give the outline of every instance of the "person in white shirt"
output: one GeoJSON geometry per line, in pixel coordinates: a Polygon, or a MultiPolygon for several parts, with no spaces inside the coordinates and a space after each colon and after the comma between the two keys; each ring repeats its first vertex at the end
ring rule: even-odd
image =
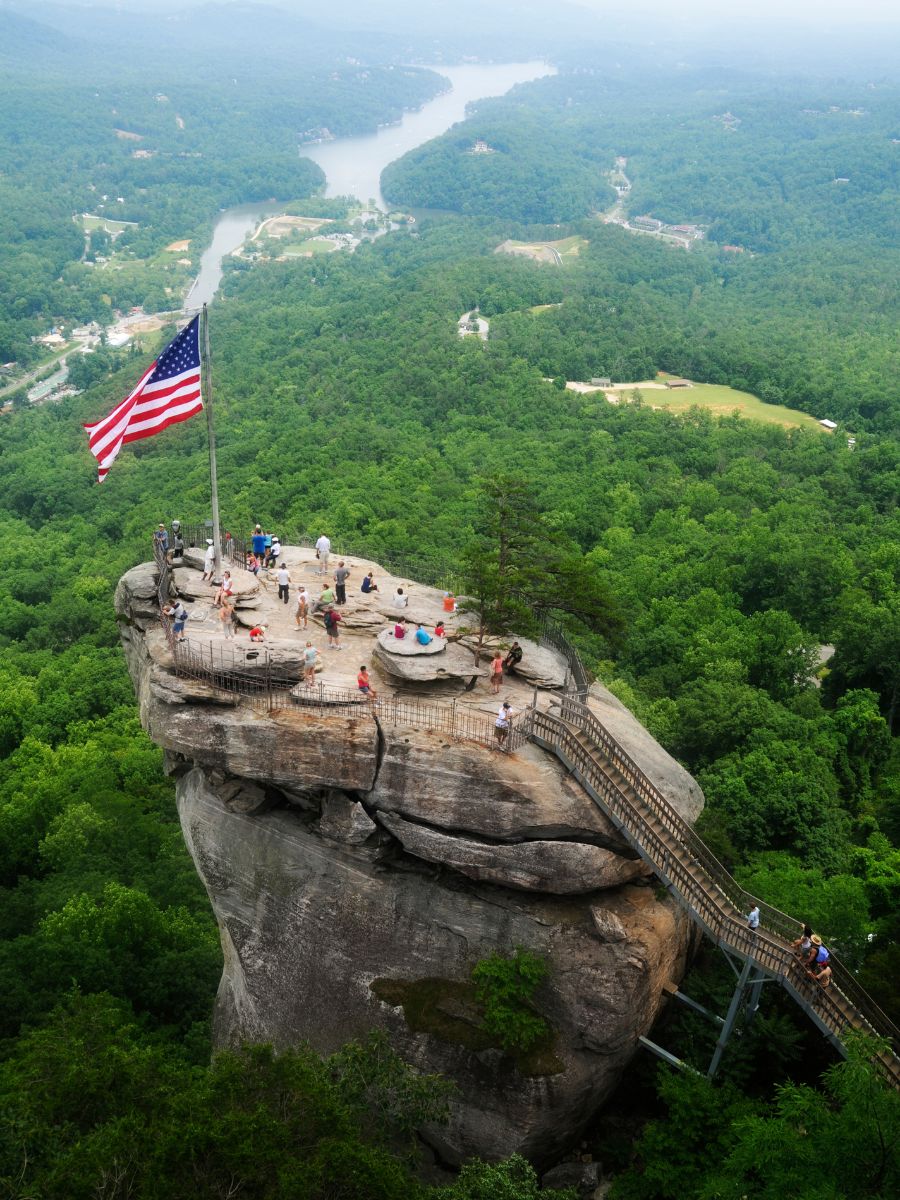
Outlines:
{"type": "Polygon", "coordinates": [[[308,620],[310,600],[310,596],[305,586],[301,586],[297,598],[297,605],[295,617],[295,621],[297,628],[307,629],[308,625],[308,620]]]}
{"type": "Polygon", "coordinates": [[[216,555],[214,544],[212,539],[207,539],[207,547],[204,558],[204,569],[202,581],[212,583],[215,571],[216,555]]]}
{"type": "Polygon", "coordinates": [[[278,598],[282,600],[286,606],[289,602],[289,587],[291,582],[290,575],[285,563],[282,562],[276,573],[278,585],[278,598]]]}
{"type": "Polygon", "coordinates": [[[393,606],[398,609],[405,609],[408,605],[409,598],[402,587],[398,587],[393,598],[393,606]]]}
{"type": "Polygon", "coordinates": [[[331,543],[329,538],[324,534],[320,536],[315,545],[319,562],[318,574],[328,574],[329,559],[331,547],[331,543]]]}
{"type": "Polygon", "coordinates": [[[500,707],[495,722],[495,737],[499,746],[502,747],[506,741],[510,730],[513,713],[512,707],[509,701],[504,701],[500,707]]]}
{"type": "Polygon", "coordinates": [[[224,570],[222,582],[216,593],[214,601],[214,606],[219,607],[226,597],[232,597],[234,589],[234,583],[229,570],[224,570]]]}

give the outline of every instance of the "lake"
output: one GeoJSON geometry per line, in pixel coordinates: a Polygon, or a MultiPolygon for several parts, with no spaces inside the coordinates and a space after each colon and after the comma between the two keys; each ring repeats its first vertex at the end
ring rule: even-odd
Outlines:
{"type": "MultiPolygon", "coordinates": [[[[321,165],[326,177],[325,197],[353,195],[366,205],[373,200],[379,208],[387,209],[380,190],[380,177],[384,167],[410,150],[434,138],[465,118],[467,105],[480,99],[503,95],[516,85],[556,73],[555,68],[541,61],[500,64],[470,64],[452,67],[436,66],[431,68],[449,80],[452,89],[428,102],[418,111],[406,113],[398,124],[379,129],[377,133],[302,146],[299,153],[321,165]]],[[[184,311],[193,311],[212,301],[222,278],[222,259],[238,248],[264,217],[283,211],[283,206],[273,202],[241,205],[225,211],[215,225],[212,242],[201,258],[200,271],[184,303],[184,311]]]]}

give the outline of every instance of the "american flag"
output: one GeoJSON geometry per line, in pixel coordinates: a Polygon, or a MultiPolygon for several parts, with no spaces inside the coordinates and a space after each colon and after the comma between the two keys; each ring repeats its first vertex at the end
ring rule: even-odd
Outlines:
{"type": "Polygon", "coordinates": [[[105,417],[95,424],[86,424],[90,451],[98,461],[98,482],[104,481],[123,444],[155,435],[171,425],[188,419],[202,409],[198,315],[186,326],[151,365],[130,394],[105,417]]]}

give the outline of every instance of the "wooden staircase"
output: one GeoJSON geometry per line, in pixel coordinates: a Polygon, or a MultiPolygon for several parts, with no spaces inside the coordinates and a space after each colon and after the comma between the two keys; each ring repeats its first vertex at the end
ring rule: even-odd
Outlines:
{"type": "Polygon", "coordinates": [[[518,729],[538,745],[555,754],[706,935],[732,957],[780,984],[826,1037],[843,1053],[843,1038],[849,1030],[861,1030],[887,1039],[888,1047],[878,1060],[891,1085],[900,1088],[900,1032],[854,979],[853,973],[831,955],[832,985],[826,990],[808,978],[790,944],[800,936],[803,924],[745,892],[585,704],[571,697],[562,697],[549,713],[536,708],[524,715],[518,729]],[[746,915],[756,903],[761,915],[759,930],[749,930],[746,915]]]}

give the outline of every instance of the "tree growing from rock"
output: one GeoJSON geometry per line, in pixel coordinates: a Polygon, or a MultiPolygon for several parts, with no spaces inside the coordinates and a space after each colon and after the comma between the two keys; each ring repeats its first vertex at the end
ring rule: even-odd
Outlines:
{"type": "Polygon", "coordinates": [[[476,667],[480,664],[486,640],[492,635],[539,632],[542,618],[555,611],[570,614],[611,641],[622,630],[622,620],[614,600],[590,568],[575,541],[556,529],[537,507],[534,482],[522,476],[500,475],[481,481],[476,529],[463,554],[462,569],[465,592],[459,608],[474,619],[472,648],[476,667]]]}

